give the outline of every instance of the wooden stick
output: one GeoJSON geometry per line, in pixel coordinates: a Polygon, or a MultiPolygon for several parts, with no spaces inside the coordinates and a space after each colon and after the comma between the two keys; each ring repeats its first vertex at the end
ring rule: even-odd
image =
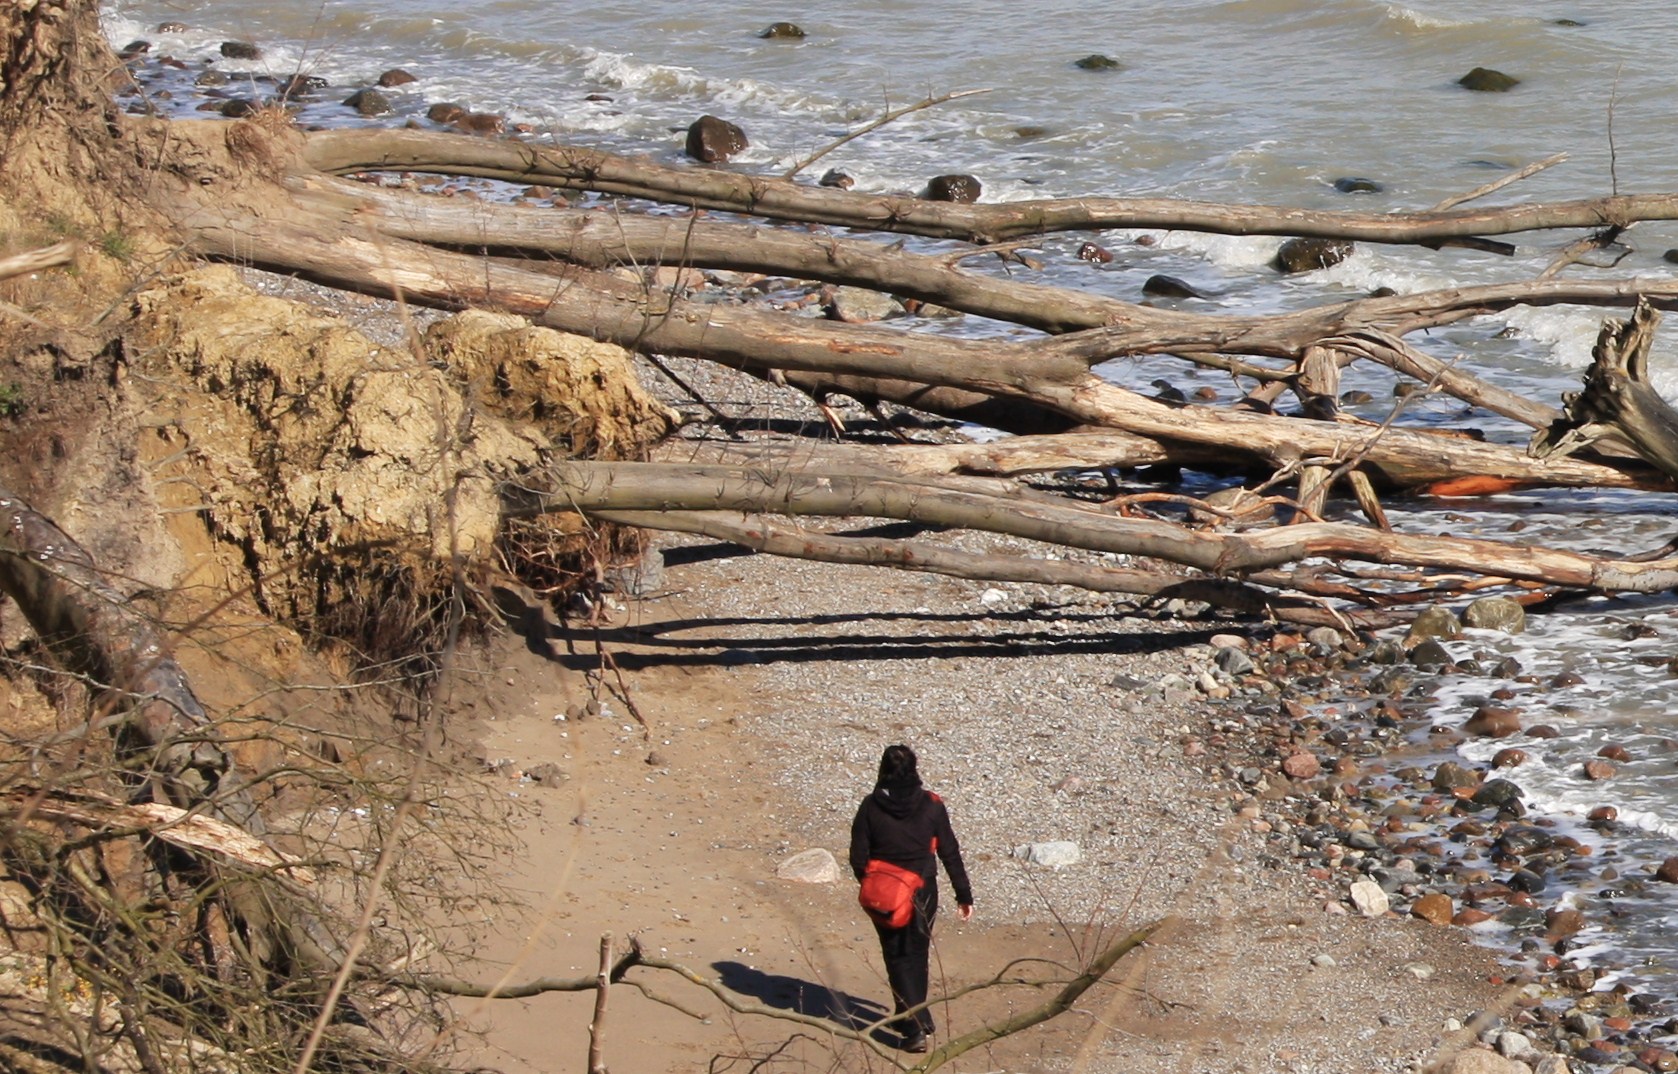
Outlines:
{"type": "Polygon", "coordinates": [[[589,1038],[588,1069],[590,1074],[608,1074],[604,1058],[604,1019],[607,1007],[611,979],[613,938],[612,933],[608,932],[601,937],[599,966],[596,988],[597,993],[593,1017],[589,1027],[589,1038]]]}
{"type": "Polygon", "coordinates": [[[937,97],[929,97],[911,106],[888,112],[877,119],[849,133],[800,161],[783,174],[783,178],[791,179],[809,166],[839,147],[855,139],[880,128],[906,115],[964,97],[990,92],[990,90],[982,88],[955,92],[937,97]]]}
{"type": "Polygon", "coordinates": [[[0,280],[70,263],[81,244],[74,241],[65,241],[53,245],[0,259],[0,280]]]}
{"type": "Polygon", "coordinates": [[[1514,172],[1462,194],[1447,198],[1432,207],[1434,212],[1445,211],[1463,203],[1483,197],[1568,159],[1569,153],[1561,152],[1539,161],[1531,163],[1514,172]]]}

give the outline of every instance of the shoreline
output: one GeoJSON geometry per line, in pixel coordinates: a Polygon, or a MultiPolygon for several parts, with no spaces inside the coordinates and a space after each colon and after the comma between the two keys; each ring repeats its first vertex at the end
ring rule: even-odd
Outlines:
{"type": "MultiPolygon", "coordinates": [[[[1140,958],[1126,958],[1078,1011],[996,1045],[955,1070],[1027,1069],[1156,1072],[1194,1070],[1393,1071],[1428,1069],[1472,1044],[1458,1024],[1512,1003],[1493,952],[1417,919],[1376,920],[1326,912],[1300,869],[1263,859],[1247,834],[1251,822],[1207,790],[1174,754],[1177,730],[1210,716],[1199,701],[1094,711],[1089,703],[1115,675],[1172,675],[1197,661],[1172,636],[1097,609],[1045,623],[1031,593],[1020,606],[999,607],[971,583],[772,560],[685,541],[668,544],[663,590],[651,601],[627,604],[604,636],[654,734],[645,745],[611,699],[601,720],[570,726],[565,755],[555,755],[550,698],[527,698],[531,678],[567,680],[575,694],[591,651],[550,663],[513,645],[497,646],[532,716],[481,723],[491,753],[511,752],[520,767],[554,759],[570,776],[561,788],[530,788],[544,815],[531,841],[567,840],[566,907],[553,921],[567,933],[572,967],[586,970],[592,940],[651,917],[641,939],[767,1003],[801,1009],[817,991],[877,1003],[884,997],[872,937],[848,882],[804,885],[774,878],[774,869],[793,853],[824,846],[842,859],[851,812],[867,789],[880,744],[903,739],[920,751],[925,780],[947,800],[978,895],[974,921],[939,920],[934,973],[951,989],[986,979],[1014,957],[1076,961],[1077,951],[1157,918],[1177,918],[1140,958]],[[1019,842],[1062,837],[1079,841],[1084,860],[1061,869],[1028,865],[1010,854],[1019,842]]],[[[672,1071],[724,1039],[767,1048],[777,1027],[754,1023],[705,1034],[691,1025],[661,1024],[683,1047],[647,1041],[672,1071]]],[[[939,1013],[941,1031],[961,1032],[1037,996],[978,996],[939,1013]]],[[[551,1016],[532,1004],[526,1012],[493,1011],[493,1032],[540,1039],[522,1018],[551,1029],[551,1016]]],[[[537,892],[558,881],[555,871],[526,863],[522,883],[537,892]]],[[[502,1065],[509,1074],[544,1069],[534,1054],[502,1065]]],[[[522,933],[505,939],[511,951],[530,946],[522,933]]],[[[500,712],[494,695],[475,709],[500,712]]]]}
{"type": "MultiPolygon", "coordinates": [[[[1138,925],[1147,912],[1186,919],[1188,960],[1208,966],[1206,982],[1188,984],[1150,967],[1173,983],[1146,990],[1181,988],[1228,1005],[1213,1023],[1243,1026],[1242,996],[1280,996],[1279,1007],[1332,1007],[1350,989],[1387,1013],[1387,1022],[1357,1004],[1304,1033],[1294,1024],[1239,1035],[1306,1058],[1288,1069],[1419,1070],[1464,1043],[1458,1024],[1497,1010],[1488,1038],[1525,1030],[1506,1047],[1536,1061],[1532,1038],[1557,1031],[1561,1013],[1533,1007],[1532,973],[1501,965],[1512,945],[1476,945],[1468,929],[1430,924],[1392,910],[1368,920],[1349,904],[1348,887],[1372,854],[1390,869],[1399,856],[1383,849],[1388,771],[1413,767],[1404,736],[1375,734],[1425,717],[1425,703],[1370,697],[1374,719],[1325,720],[1288,694],[1345,658],[1319,654],[1298,634],[1249,658],[1280,662],[1276,678],[1219,671],[1212,636],[1223,646],[1252,625],[1146,619],[1126,601],[1047,586],[995,586],[949,578],[771,559],[692,541],[669,541],[659,551],[669,563],[651,600],[620,605],[612,648],[637,696],[646,677],[672,672],[751,684],[732,691],[736,734],[796,814],[771,814],[778,840],[729,839],[753,849],[736,882],[769,875],[784,856],[818,845],[842,855],[843,831],[881,746],[901,736],[920,750],[928,782],[949,800],[980,892],[979,919],[960,930],[940,925],[950,947],[970,935],[1029,956],[1050,936],[1063,955],[1091,921],[1098,931],[1138,925]],[[1016,846],[1067,839],[1080,842],[1085,862],[1058,871],[1026,866],[1010,856],[1016,846]],[[1320,752],[1318,773],[1291,781],[1283,761],[1320,752]],[[1361,1033],[1374,1041],[1358,1064],[1343,1067],[1361,1033]],[[1387,951],[1389,960],[1364,966],[1359,948],[1387,951]],[[687,631],[722,638],[682,644],[687,631]]],[[[709,398],[773,415],[769,425],[820,421],[813,406],[780,388],[691,362],[681,375],[709,398]]],[[[821,923],[816,931],[851,951],[859,942],[843,882],[792,911],[781,891],[775,917],[821,923]]],[[[400,340],[403,324],[387,303],[339,298],[330,303],[372,334],[400,340]]],[[[1416,813],[1445,839],[1451,794],[1416,792],[1416,813]]],[[[535,706],[561,712],[588,691],[571,666],[561,698],[539,695],[535,706]]],[[[1192,1038],[1225,1057],[1250,1048],[1200,1023],[1192,1038]]],[[[1319,705],[1343,702],[1358,692],[1331,674],[1316,682],[1319,705]]],[[[311,286],[254,274],[266,290],[319,299],[311,286]]],[[[1406,910],[1427,884],[1401,877],[1392,893],[1406,910]]],[[[1631,1052],[1645,1047],[1642,1026],[1608,1027],[1631,1052]]],[[[719,811],[743,817],[769,800],[762,794],[719,811]]],[[[1130,1011],[1137,1033],[1164,1032],[1158,1020],[1130,1011]]],[[[703,445],[679,437],[664,450],[686,456],[703,445]]],[[[980,974],[972,956],[949,958],[959,974],[980,974]]],[[[866,979],[867,957],[832,974],[866,979]]],[[[697,761],[701,769],[732,763],[725,750],[697,761]]],[[[626,927],[605,917],[578,936],[626,927]]],[[[673,388],[643,363],[643,372],[667,397],[673,388]]],[[[690,793],[680,808],[717,810],[690,793]]],[[[1149,1070],[1127,1055],[1111,1069],[1149,1070]]],[[[543,660],[526,672],[539,678],[555,671],[543,660]]],[[[519,758],[515,771],[554,757],[519,758]]],[[[1068,1049],[1077,1034],[1049,1033],[1068,1049]]]]}

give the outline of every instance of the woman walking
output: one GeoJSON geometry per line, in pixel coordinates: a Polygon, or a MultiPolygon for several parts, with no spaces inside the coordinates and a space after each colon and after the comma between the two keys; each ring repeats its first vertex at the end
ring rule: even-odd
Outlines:
{"type": "MultiPolygon", "coordinates": [[[[901,924],[888,919],[890,913],[871,908],[898,1019],[892,1024],[900,1034],[902,1051],[924,1052],[935,1025],[930,1010],[923,1007],[928,995],[930,942],[938,905],[937,864],[941,859],[955,895],[961,920],[971,919],[974,898],[944,802],[921,785],[915,752],[906,745],[891,745],[884,750],[874,791],[862,801],[852,825],[850,864],[859,881],[879,873],[902,877],[907,882],[901,889],[912,893],[912,903],[901,924]],[[907,1017],[902,1013],[918,1006],[922,1008],[907,1017]]],[[[877,878],[864,883],[863,902],[867,907],[877,878]]]]}

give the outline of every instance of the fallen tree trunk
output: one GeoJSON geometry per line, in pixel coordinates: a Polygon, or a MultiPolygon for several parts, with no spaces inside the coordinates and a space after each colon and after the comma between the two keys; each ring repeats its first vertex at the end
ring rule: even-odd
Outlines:
{"type": "Polygon", "coordinates": [[[1086,197],[990,204],[963,204],[820,188],[781,179],[715,169],[673,168],[582,147],[545,148],[521,142],[466,139],[422,131],[322,131],[309,135],[305,160],[317,170],[337,174],[367,170],[428,172],[559,186],[781,220],[909,234],[986,244],[1055,232],[1155,228],[1237,235],[1306,236],[1410,244],[1554,229],[1624,226],[1637,221],[1678,219],[1678,194],[1629,195],[1564,202],[1395,214],[1320,211],[1268,206],[1243,206],[1172,199],[1086,197]]]}
{"type": "Polygon", "coordinates": [[[1678,559],[1608,559],[1550,549],[1461,538],[1394,534],[1337,524],[1313,523],[1234,534],[1195,531],[1157,520],[1113,517],[1095,508],[1068,502],[1049,502],[893,480],[876,476],[799,468],[776,472],[761,468],[563,461],[549,467],[552,491],[511,490],[507,514],[516,517],[557,510],[659,512],[728,510],[836,517],[861,516],[910,520],[930,525],[1008,534],[1059,546],[1160,559],[1188,565],[1218,577],[1239,577],[1316,559],[1409,565],[1449,571],[1465,571],[1594,591],[1655,592],[1678,586],[1678,559]]]}
{"type": "MultiPolygon", "coordinates": [[[[1341,461],[1356,459],[1387,486],[1416,486],[1472,473],[1532,485],[1660,488],[1666,481],[1643,467],[1533,458],[1520,449],[1400,429],[1338,424],[1201,407],[1174,407],[1148,399],[1089,374],[1090,364],[1117,351],[1107,328],[1024,344],[923,335],[716,304],[685,301],[578,268],[561,281],[544,273],[366,234],[306,218],[285,223],[201,208],[187,223],[201,252],[299,272],[336,286],[380,292],[447,309],[486,304],[523,313],[541,324],[659,353],[689,355],[749,370],[788,369],[830,376],[881,378],[1024,401],[1084,425],[1114,428],[1161,442],[1219,451],[1240,470],[1274,469],[1313,455],[1341,461]],[[265,245],[255,249],[247,238],[256,229],[265,234],[265,245]]],[[[1462,309],[1475,310],[1518,300],[1514,288],[1484,288],[1461,292],[1462,309]]],[[[1344,318],[1313,311],[1319,329],[1344,330],[1344,318]]],[[[1230,333],[1250,338],[1263,326],[1254,322],[1230,333]]],[[[1456,307],[1451,300],[1434,298],[1425,305],[1456,307]]],[[[1315,337],[1294,327],[1295,339],[1315,337]]],[[[1180,348],[1175,338],[1157,345],[1180,348]]]]}

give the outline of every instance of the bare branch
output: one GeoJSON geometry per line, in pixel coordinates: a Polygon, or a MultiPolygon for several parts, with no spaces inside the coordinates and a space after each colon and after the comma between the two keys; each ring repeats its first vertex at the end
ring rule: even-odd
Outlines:
{"type": "Polygon", "coordinates": [[[889,111],[875,120],[849,133],[800,161],[781,175],[785,179],[792,179],[805,169],[831,152],[856,139],[881,128],[905,116],[958,99],[989,92],[989,89],[972,89],[950,93],[936,97],[928,97],[917,103],[900,109],[889,111]]]}

